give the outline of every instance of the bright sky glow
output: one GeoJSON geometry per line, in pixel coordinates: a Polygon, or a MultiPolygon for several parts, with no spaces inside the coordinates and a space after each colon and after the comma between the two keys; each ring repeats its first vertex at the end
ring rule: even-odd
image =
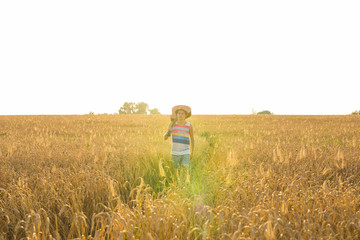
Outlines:
{"type": "Polygon", "coordinates": [[[89,0],[31,1],[0,1],[0,115],[23,114],[84,114],[92,111],[96,113],[114,113],[126,102],[147,102],[151,108],[159,108],[161,113],[170,114],[172,106],[182,104],[191,106],[194,114],[249,114],[253,111],[269,110],[277,114],[347,114],[360,109],[359,93],[360,75],[360,1],[303,0],[299,1],[207,1],[93,1],[89,0]]]}

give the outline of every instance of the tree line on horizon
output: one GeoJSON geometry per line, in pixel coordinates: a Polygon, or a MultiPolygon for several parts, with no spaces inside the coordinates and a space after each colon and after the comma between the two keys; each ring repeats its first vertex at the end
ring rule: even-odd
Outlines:
{"type": "MultiPolygon", "coordinates": [[[[118,110],[118,114],[161,114],[158,108],[156,108],[150,109],[148,104],[144,102],[140,102],[136,103],[132,102],[124,102],[123,106],[118,110]]],[[[252,110],[252,114],[255,115],[259,115],[266,114],[273,115],[274,113],[268,110],[264,110],[259,112],[256,112],[253,108],[252,110]]],[[[356,110],[351,113],[351,115],[360,115],[360,110],[356,110]]],[[[89,114],[94,114],[94,112],[90,112],[89,114]]]]}
{"type": "MultiPolygon", "coordinates": [[[[143,102],[133,103],[135,102],[125,102],[121,108],[118,111],[119,114],[160,114],[159,109],[155,108],[153,109],[149,109],[149,105],[147,103],[143,102]]],[[[268,110],[264,110],[259,112],[254,112],[256,111],[252,110],[252,114],[270,114],[270,115],[274,114],[274,113],[268,110]]]]}
{"type": "Polygon", "coordinates": [[[121,108],[118,111],[119,114],[156,114],[160,114],[159,109],[157,108],[150,109],[148,104],[144,102],[140,102],[136,103],[132,102],[125,102],[121,108]]]}

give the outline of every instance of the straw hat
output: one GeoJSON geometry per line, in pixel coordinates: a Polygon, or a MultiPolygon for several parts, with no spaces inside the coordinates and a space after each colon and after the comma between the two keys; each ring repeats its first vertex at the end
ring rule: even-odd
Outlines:
{"type": "Polygon", "coordinates": [[[182,110],[186,112],[186,116],[185,119],[191,116],[191,108],[189,106],[183,105],[176,105],[178,106],[174,106],[172,109],[171,121],[175,121],[174,120],[176,117],[176,113],[178,110],[182,110]]]}

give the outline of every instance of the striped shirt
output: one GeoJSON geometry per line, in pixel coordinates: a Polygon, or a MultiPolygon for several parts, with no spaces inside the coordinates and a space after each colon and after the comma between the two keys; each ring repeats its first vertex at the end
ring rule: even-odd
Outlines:
{"type": "Polygon", "coordinates": [[[172,147],[171,154],[174,155],[181,155],[190,154],[190,133],[189,135],[191,123],[186,121],[185,125],[181,125],[176,122],[172,130],[172,147]]]}

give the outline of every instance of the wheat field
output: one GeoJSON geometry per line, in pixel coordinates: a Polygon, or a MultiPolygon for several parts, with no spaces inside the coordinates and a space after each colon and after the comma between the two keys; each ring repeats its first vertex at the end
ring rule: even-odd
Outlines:
{"type": "Polygon", "coordinates": [[[194,125],[195,149],[188,176],[185,170],[174,172],[170,154],[171,140],[164,141],[163,137],[169,122],[169,116],[161,115],[83,115],[79,116],[0,116],[0,239],[360,239],[360,117],[351,115],[345,116],[209,115],[195,115],[188,120],[194,125]],[[190,177],[190,184],[184,181],[185,177],[190,177]]]}

